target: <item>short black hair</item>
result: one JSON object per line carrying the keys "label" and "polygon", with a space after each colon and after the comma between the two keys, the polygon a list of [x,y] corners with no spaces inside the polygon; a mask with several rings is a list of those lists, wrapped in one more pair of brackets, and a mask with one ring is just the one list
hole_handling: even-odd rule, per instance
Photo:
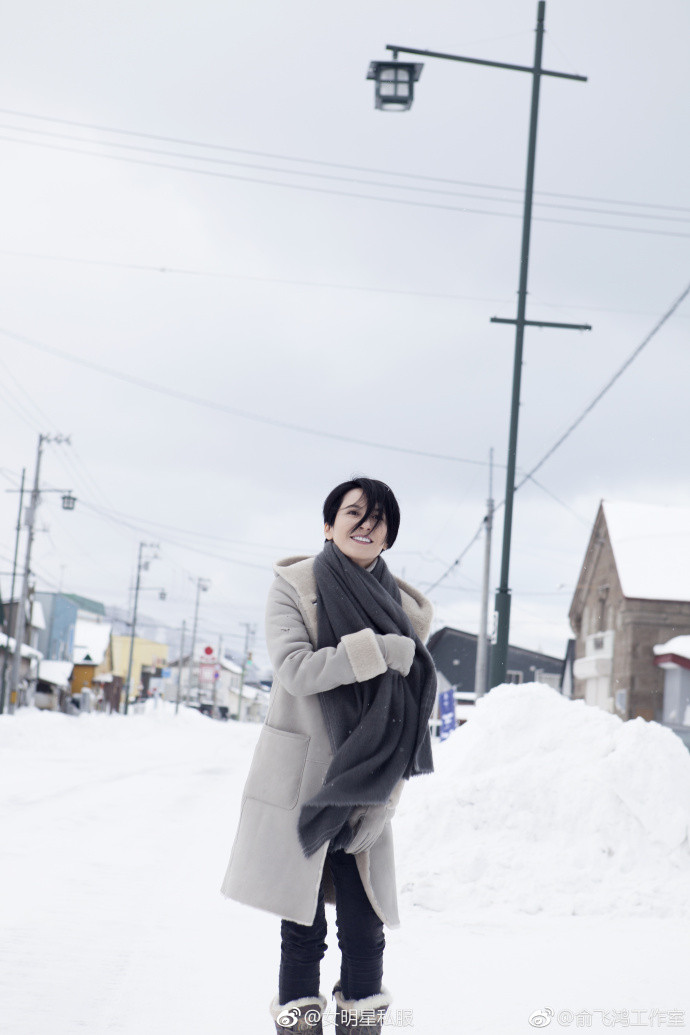
{"label": "short black hair", "polygon": [[345,495],[353,489],[359,488],[366,498],[367,503],[366,510],[358,527],[375,511],[379,511],[385,518],[387,527],[386,543],[388,548],[392,547],[397,537],[400,523],[400,509],[396,498],[389,486],[381,481],[364,477],[357,477],[335,487],[329,494],[324,502],[323,509],[324,522],[332,527]]}

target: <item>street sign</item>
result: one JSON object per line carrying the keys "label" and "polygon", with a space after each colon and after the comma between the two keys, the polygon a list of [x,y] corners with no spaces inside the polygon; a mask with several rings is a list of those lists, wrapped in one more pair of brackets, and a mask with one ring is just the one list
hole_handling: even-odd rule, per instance
{"label": "street sign", "polygon": [[438,697],[439,717],[440,722],[439,731],[439,739],[442,741],[448,738],[450,734],[455,728],[455,709],[454,698],[452,688],[439,693]]}

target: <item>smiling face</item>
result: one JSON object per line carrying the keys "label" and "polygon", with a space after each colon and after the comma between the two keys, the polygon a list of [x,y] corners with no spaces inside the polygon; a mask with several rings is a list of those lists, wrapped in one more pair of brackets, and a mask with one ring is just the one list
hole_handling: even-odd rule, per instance
{"label": "smiling face", "polygon": [[333,525],[325,524],[325,535],[327,540],[332,540],[342,553],[359,566],[368,568],[386,547],[387,527],[385,517],[375,510],[365,521],[362,520],[366,511],[367,500],[360,488],[351,490],[344,496]]}

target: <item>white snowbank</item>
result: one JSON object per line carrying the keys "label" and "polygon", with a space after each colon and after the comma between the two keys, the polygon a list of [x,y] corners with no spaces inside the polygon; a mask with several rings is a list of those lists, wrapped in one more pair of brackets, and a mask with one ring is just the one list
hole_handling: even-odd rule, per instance
{"label": "white snowbank", "polygon": [[579,701],[570,701],[543,684],[498,687],[476,705],[476,714],[435,751],[436,775],[413,779],[402,798],[397,824],[399,874],[406,900],[435,911],[474,912],[500,907],[530,913],[596,915],[690,916],[690,754],[670,729],[639,719],[627,722]]}

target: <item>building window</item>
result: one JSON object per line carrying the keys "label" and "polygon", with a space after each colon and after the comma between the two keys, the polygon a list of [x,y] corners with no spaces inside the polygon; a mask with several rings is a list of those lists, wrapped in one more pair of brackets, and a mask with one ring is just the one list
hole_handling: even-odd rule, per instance
{"label": "building window", "polygon": [[522,671],[516,670],[507,670],[506,675],[505,682],[508,684],[521,684],[523,681],[523,675]]}

